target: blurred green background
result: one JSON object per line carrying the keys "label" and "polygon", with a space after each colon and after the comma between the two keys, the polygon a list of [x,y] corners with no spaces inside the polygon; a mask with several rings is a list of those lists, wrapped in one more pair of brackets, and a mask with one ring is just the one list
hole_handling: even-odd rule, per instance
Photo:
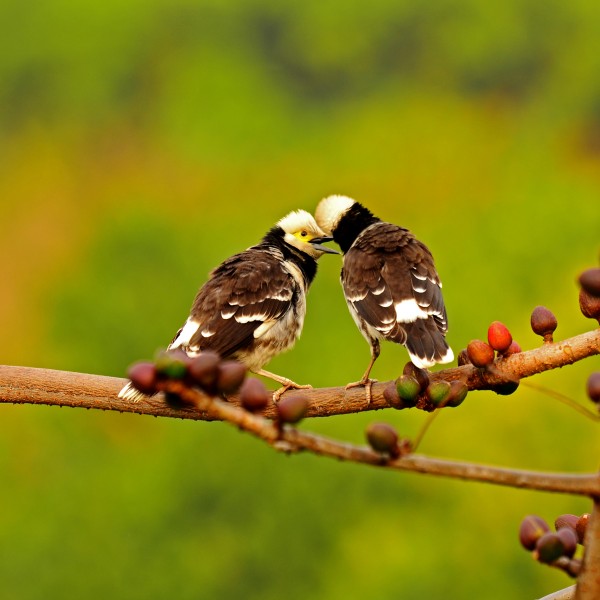
{"label": "blurred green background", "polygon": [[[529,313],[536,304],[547,304],[559,318],[558,338],[572,336],[593,327],[578,311],[575,277],[584,268],[597,264],[600,234],[600,4],[592,1],[518,0],[376,0],[366,3],[258,0],[37,1],[0,3],[0,235],[2,291],[0,298],[0,362],[122,376],[128,364],[167,344],[184,320],[195,293],[211,268],[228,256],[255,243],[278,218],[299,206],[312,211],[321,197],[335,192],[355,196],[381,217],[410,228],[432,249],[443,281],[450,322],[449,340],[457,352],[499,318],[525,349],[540,344],[529,328]],[[226,425],[30,406],[1,407],[0,577],[4,597],[22,600],[60,598],[176,599],[534,598],[569,584],[567,577],[533,562],[517,543],[520,518],[533,511],[552,521],[561,512],[585,512],[585,500],[375,470],[306,455],[286,457]],[[478,392],[457,410],[443,411],[420,450],[431,455],[526,468],[590,472],[598,469],[598,426],[545,395],[523,388],[509,398]],[[272,361],[269,368],[300,382],[329,387],[358,379],[370,354],[348,313],[338,283],[340,258],[325,256],[311,293],[304,334],[293,351]],[[390,421],[405,435],[415,435],[427,415],[416,411],[384,412],[309,421],[301,426],[361,444],[365,425],[374,420]],[[534,380],[584,403],[585,378],[600,362],[596,357]],[[373,372],[381,381],[397,376],[406,360],[405,349],[387,344]]]}

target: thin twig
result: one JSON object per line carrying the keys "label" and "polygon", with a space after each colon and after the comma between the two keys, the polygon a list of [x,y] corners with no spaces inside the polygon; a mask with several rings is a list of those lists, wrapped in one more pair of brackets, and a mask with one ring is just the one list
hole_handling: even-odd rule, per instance
{"label": "thin twig", "polygon": [[392,460],[368,447],[341,442],[322,436],[301,431],[292,427],[280,428],[271,421],[263,417],[254,415],[239,407],[217,398],[211,398],[177,381],[172,381],[164,383],[164,389],[177,395],[189,404],[195,404],[213,418],[227,421],[246,431],[255,435],[278,449],[282,447],[287,450],[307,450],[317,454],[344,460],[402,471],[410,471],[465,480],[484,482],[513,487],[543,491],[585,495],[592,495],[600,493],[600,478],[594,474],[571,474],[547,473],[503,468],[464,462],[438,459],[412,454]]}

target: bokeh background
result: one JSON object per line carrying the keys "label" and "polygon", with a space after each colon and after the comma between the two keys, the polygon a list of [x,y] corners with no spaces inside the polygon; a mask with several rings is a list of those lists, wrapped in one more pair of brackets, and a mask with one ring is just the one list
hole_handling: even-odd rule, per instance
{"label": "bokeh background", "polygon": [[[355,196],[381,217],[410,228],[432,249],[443,281],[450,322],[449,339],[456,351],[484,333],[492,319],[504,320],[524,349],[540,344],[528,327],[531,308],[544,303],[558,315],[558,337],[573,336],[592,327],[578,312],[575,276],[598,261],[600,230],[600,4],[591,0],[439,0],[374,0],[368,3],[199,0],[7,1],[0,2],[0,306],[0,362],[121,376],[133,360],[149,357],[172,339],[208,271],[228,256],[255,243],[276,220],[298,206],[312,211],[321,197],[335,192]],[[310,456],[281,456],[231,426],[46,407],[2,406],[0,424],[0,576],[4,597],[22,600],[60,598],[186,599],[533,598],[570,584],[564,575],[534,563],[518,545],[517,530],[522,516],[535,512],[551,520],[561,512],[585,512],[586,500],[387,472]],[[523,387],[511,397],[474,393],[459,409],[442,412],[420,450],[431,455],[526,468],[591,472],[598,468],[598,426],[544,394]],[[339,258],[325,256],[310,296],[305,331],[294,351],[271,362],[270,369],[315,386],[340,385],[361,376],[370,353],[348,314],[338,285]],[[384,412],[309,421],[301,426],[360,444],[368,422],[384,419],[413,436],[427,416],[416,411]],[[534,380],[584,403],[585,378],[600,363],[596,358]],[[373,374],[383,381],[397,376],[406,360],[404,349],[387,344]]]}

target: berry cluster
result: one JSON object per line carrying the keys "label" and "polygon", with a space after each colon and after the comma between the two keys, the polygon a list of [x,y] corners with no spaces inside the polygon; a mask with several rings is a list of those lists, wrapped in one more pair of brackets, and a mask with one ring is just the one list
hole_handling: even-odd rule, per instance
{"label": "berry cluster", "polygon": [[197,387],[210,396],[232,394],[239,390],[246,377],[246,369],[240,362],[229,360],[222,360],[219,355],[213,352],[205,352],[193,358],[179,350],[159,351],[153,362],[139,362],[131,366],[128,371],[128,376],[133,386],[139,391],[148,395],[152,395],[159,391],[161,383],[170,380],[179,380],[192,387]]}
{"label": "berry cluster", "polygon": [[[240,406],[252,413],[259,413],[264,411],[272,400],[272,396],[261,380],[246,377],[247,368],[238,361],[221,359],[219,355],[213,352],[204,352],[196,357],[190,357],[180,350],[160,351],[153,362],[137,362],[128,369],[128,376],[133,386],[142,393],[151,396],[163,389],[166,382],[176,380],[189,387],[199,389],[209,396],[226,396],[239,392]],[[280,425],[287,423],[298,423],[305,415],[308,408],[308,402],[304,397],[291,395],[281,399],[277,404],[275,420]],[[167,402],[177,407],[182,406],[182,399],[178,396],[168,393],[165,397]]]}
{"label": "berry cluster", "polygon": [[596,319],[600,325],[600,268],[593,268],[587,270],[580,275],[579,279],[579,283],[581,287],[579,297],[580,308],[583,315],[588,318]]}
{"label": "berry cluster", "polygon": [[464,400],[468,391],[467,385],[462,381],[454,381],[450,383],[446,381],[430,382],[429,374],[426,370],[416,367],[412,362],[408,362],[404,367],[402,375],[384,389],[384,397],[389,406],[398,409],[414,407],[421,396],[426,400],[426,406],[432,409],[446,407],[458,407]]}
{"label": "berry cluster", "polygon": [[580,558],[574,558],[578,545],[583,545],[588,521],[590,514],[579,515],[565,514],[558,517],[555,521],[555,532],[551,531],[545,520],[538,516],[532,515],[525,517],[521,523],[519,531],[519,540],[525,549],[532,552],[533,558],[538,561],[561,569],[573,577],[577,576],[581,567],[581,562]]}
{"label": "berry cluster", "polygon": [[459,353],[458,361],[458,365],[471,364],[478,368],[488,368],[494,361],[497,353],[498,357],[506,357],[522,351],[518,343],[513,340],[512,335],[507,327],[499,321],[495,321],[490,324],[487,334],[488,343],[478,339],[473,340],[468,344],[467,348]]}

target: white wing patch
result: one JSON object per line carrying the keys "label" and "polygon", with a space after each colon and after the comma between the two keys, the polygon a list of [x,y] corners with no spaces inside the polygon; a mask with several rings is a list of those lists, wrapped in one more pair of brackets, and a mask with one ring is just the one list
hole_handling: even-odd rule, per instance
{"label": "white wing patch", "polygon": [[429,317],[428,313],[423,310],[414,299],[408,299],[395,304],[396,318],[399,323],[410,323],[415,321],[418,319],[426,319]]}
{"label": "white wing patch", "polygon": [[235,320],[239,323],[246,323],[254,321],[263,321],[267,319],[268,315],[261,313],[253,313],[255,314],[243,315],[236,315]]}
{"label": "white wing patch", "polygon": [[188,345],[191,339],[197,331],[201,324],[189,318],[184,325],[176,338],[169,347],[171,348],[175,348]]}

